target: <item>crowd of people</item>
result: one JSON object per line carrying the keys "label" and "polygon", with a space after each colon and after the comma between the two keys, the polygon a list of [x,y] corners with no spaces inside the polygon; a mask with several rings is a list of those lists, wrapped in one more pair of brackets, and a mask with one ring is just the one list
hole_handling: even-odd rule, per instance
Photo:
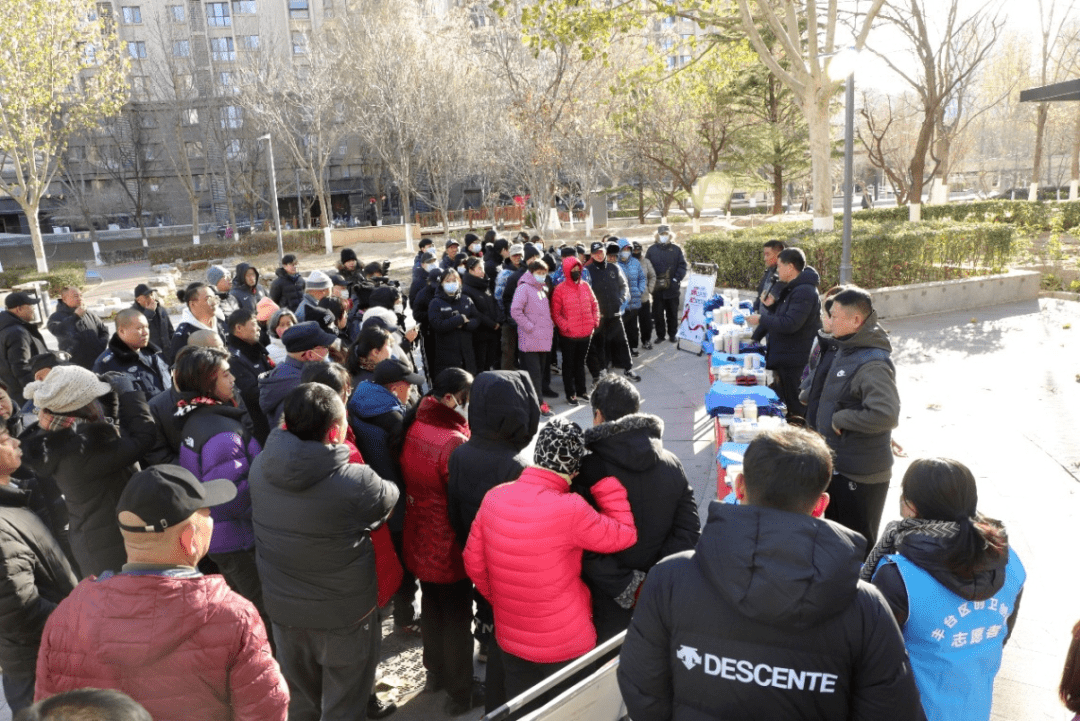
{"label": "crowd of people", "polygon": [[[819,278],[800,250],[770,240],[755,313],[746,318],[762,338],[792,425],[754,439],[735,487],[738,505],[711,504],[704,528],[684,466],[663,444],[664,421],[642,410],[634,358],[675,336],[686,260],[669,227],[660,225],[650,246],[612,237],[583,246],[544,246],[539,237],[476,236],[420,244],[408,290],[390,278],[387,262],[363,262],[347,247],[334,268],[301,274],[296,256],[284,255],[268,289],[253,264],[215,267],[177,293],[183,308],[176,327],[153,289],[140,283],[132,307],[117,314],[112,334],[73,288],[65,288],[47,325],[60,346],[49,350],[33,320],[36,297],[9,293],[0,322],[0,662],[8,705],[36,719],[53,697],[125,707],[104,689],[126,694],[154,718],[336,720],[386,717],[396,709],[374,694],[383,618],[422,641],[427,692],[442,693],[448,716],[497,707],[626,630],[619,683],[632,718],[988,718],[993,678],[1017,611],[1025,575],[1000,523],[979,515],[974,477],[956,460],[914,461],[903,478],[902,520],[878,532],[891,473],[899,405],[888,335],[877,320],[870,293],[850,285],[819,294]],[[591,427],[551,416],[557,376],[568,405],[589,404]],[[474,659],[487,666],[482,683],[473,677]],[[553,689],[514,715],[550,699]]]}

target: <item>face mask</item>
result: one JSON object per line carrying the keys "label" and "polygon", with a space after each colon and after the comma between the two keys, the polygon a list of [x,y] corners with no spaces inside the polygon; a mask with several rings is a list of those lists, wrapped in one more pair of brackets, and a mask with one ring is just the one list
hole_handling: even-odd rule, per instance
{"label": "face mask", "polygon": [[457,283],[448,283],[443,285],[444,291],[449,295],[453,295],[457,293],[459,286]]}
{"label": "face mask", "polygon": [[540,283],[545,283],[547,275],[543,273],[532,273],[533,277]]}
{"label": "face mask", "polygon": [[580,281],[581,275],[581,270],[577,269],[572,271],[571,270],[570,278],[575,282]]}
{"label": "face mask", "polygon": [[624,261],[628,260],[631,256],[631,253],[628,251],[624,251],[620,252],[620,259]]}
{"label": "face mask", "polygon": [[435,268],[437,266],[433,263],[425,265],[424,264],[423,269],[427,272],[429,272]]}
{"label": "face mask", "polygon": [[458,404],[454,410],[467,420],[468,416],[468,411],[467,404]]}
{"label": "face mask", "polygon": [[659,239],[661,243],[666,243],[670,242],[670,235],[666,234],[659,235]]}
{"label": "face mask", "polygon": [[479,253],[481,249],[481,248],[480,244],[474,244],[470,246],[470,250],[474,253]]}
{"label": "face mask", "polygon": [[463,275],[462,276],[466,274],[467,270],[465,266],[459,266],[458,269],[459,275]]}
{"label": "face mask", "polygon": [[394,309],[395,313],[399,313],[397,314],[403,313],[404,309],[404,308],[403,304],[397,303],[399,304],[395,304]]}

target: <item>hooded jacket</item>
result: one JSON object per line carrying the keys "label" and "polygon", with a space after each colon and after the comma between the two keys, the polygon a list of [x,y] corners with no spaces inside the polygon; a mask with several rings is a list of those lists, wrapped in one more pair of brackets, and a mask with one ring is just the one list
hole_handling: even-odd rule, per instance
{"label": "hooded jacket", "polygon": [[517,479],[529,463],[519,454],[531,442],[537,431],[540,417],[538,396],[527,373],[523,371],[487,371],[476,376],[470,392],[469,413],[470,439],[451,453],[448,469],[448,498],[450,522],[460,545],[464,548],[474,518],[486,493],[493,487]]}
{"label": "hooded jacket", "polygon": [[46,626],[37,665],[36,701],[72,689],[92,687],[120,690],[135,699],[156,719],[176,718],[179,710],[188,721],[286,721],[289,691],[277,663],[272,657],[265,628],[254,605],[230,589],[221,575],[204,576],[193,569],[186,571],[113,575],[83,582],[57,607]]}
{"label": "hooded jacket", "polygon": [[198,320],[191,311],[189,307],[185,306],[181,315],[181,320],[172,338],[170,350],[174,359],[181,348],[187,345],[189,337],[194,333],[200,330],[211,330],[218,333],[224,343],[226,339],[227,331],[223,322],[215,317],[215,323],[213,327]]}
{"label": "hooded jacket", "polygon": [[489,284],[486,278],[477,277],[468,272],[463,279],[463,294],[467,296],[476,309],[480,323],[480,331],[497,334],[494,327],[502,322],[502,312],[494,297],[489,289]]}
{"label": "hooded jacket", "polygon": [[[244,411],[232,405],[220,404],[181,407],[174,410],[175,422],[181,426],[182,441],[179,449],[178,464],[188,470],[201,482],[224,479],[233,483],[238,491],[233,501],[210,508],[210,513],[214,520],[214,528],[209,550],[211,554],[250,550],[255,545],[251,519],[251,503],[248,476],[251,462],[261,450],[258,441],[251,437],[243,422]],[[185,394],[185,400],[190,401],[190,394]]]}
{"label": "hooded jacket", "polygon": [[821,306],[818,292],[819,276],[816,270],[807,265],[796,278],[785,285],[771,311],[761,315],[759,325],[754,337],[768,336],[767,353],[767,368],[795,367],[802,368],[807,364],[813,343],[821,326]]}
{"label": "hooded jacket", "polygon": [[[241,262],[236,267],[236,271],[232,282],[233,286],[230,292],[237,302],[240,309],[246,310],[254,314],[257,313],[257,303],[267,295],[259,284],[259,273],[256,267],[246,262]],[[246,284],[245,276],[249,269],[254,270],[256,274],[256,280],[254,290]]]}
{"label": "hooded jacket", "polygon": [[26,384],[34,381],[29,362],[32,357],[49,350],[37,326],[24,321],[9,310],[0,311],[0,379],[7,387],[16,407],[22,406],[25,402],[22,392]]}
{"label": "hooded jacket", "polygon": [[137,351],[133,350],[121,340],[117,334],[113,333],[107,348],[95,362],[92,369],[96,373],[117,372],[131,377],[137,389],[143,391],[146,398],[152,398],[171,385],[172,379],[168,364],[162,357],[159,348],[151,342],[145,347]]}
{"label": "hooded jacket", "polygon": [[395,450],[400,448],[405,410],[404,406],[389,389],[372,381],[363,381],[357,385],[347,404],[347,413],[349,425],[355,436],[356,444],[365,461],[381,479],[394,482],[400,493],[400,499],[388,524],[393,532],[402,531],[405,508],[405,489],[399,457]]}
{"label": "hooded jacket", "polygon": [[554,331],[554,324],[551,314],[550,290],[547,282],[540,282],[530,273],[526,273],[518,283],[511,306],[511,315],[518,325],[518,347],[521,352],[540,352],[545,353],[551,350]]}
{"label": "hooded jacket", "polygon": [[[687,263],[682,248],[675,244],[675,234],[670,232],[671,238],[670,242],[660,244],[659,240],[649,247],[645,254],[646,258],[652,263],[657,279],[656,287],[654,294],[663,299],[679,298],[680,292],[680,284],[685,277],[688,269]],[[666,283],[668,287],[660,288]]]}
{"label": "hooded jacket", "polygon": [[[891,445],[891,430],[899,424],[900,401],[895,380],[895,370],[890,359],[891,345],[888,334],[878,322],[874,311],[856,333],[845,339],[828,336],[829,342],[838,347],[829,365],[820,362],[810,383],[809,403],[814,405],[815,430],[825,438],[835,455],[834,471],[858,483],[889,482],[893,460]],[[823,384],[816,383],[817,375],[827,373]],[[842,431],[838,436],[833,427]],[[820,386],[820,394],[813,390]]]}
{"label": "hooded jacket", "polygon": [[9,674],[32,674],[35,669],[38,650],[46,620],[56,607],[74,588],[78,581],[62,550],[45,525],[29,508],[31,492],[12,485],[0,485],[0,601],[0,665]]}
{"label": "hooded jacket", "polygon": [[286,308],[295,312],[303,299],[306,281],[299,273],[292,275],[288,274],[283,267],[278,267],[275,272],[275,278],[271,285],[269,295],[272,301],[282,308]]}
{"label": "hooded jacket", "polygon": [[304,441],[280,427],[272,431],[265,450],[254,460],[249,474],[258,568],[267,612],[273,623],[302,628],[342,628],[353,624],[374,610],[377,600],[376,567],[370,532],[386,518],[398,499],[397,486],[380,478],[369,466],[349,463],[350,449],[344,444],[328,446],[320,441]]}
{"label": "hooded jacket", "polygon": [[86,309],[81,317],[70,307],[58,298],[53,315],[49,317],[47,325],[49,332],[56,337],[60,350],[70,353],[72,362],[88,370],[92,368],[96,360],[106,349],[109,339],[109,333],[105,325],[97,315]]}
{"label": "hooded jacket", "polygon": [[553,320],[562,336],[573,339],[588,338],[599,325],[600,317],[598,303],[590,285],[584,281],[584,276],[577,282],[572,281],[571,272],[576,268],[584,269],[581,263],[576,257],[563,258],[562,268],[566,279],[555,287],[552,300],[552,314]]}
{"label": "hooded jacket", "polygon": [[698,542],[701,526],[694,494],[681,463],[675,455],[663,448],[663,421],[655,415],[637,413],[585,429],[584,440],[589,453],[583,461],[580,473],[574,482],[574,489],[588,500],[593,499],[589,488],[597,481],[610,475],[618,479],[626,489],[637,530],[637,542],[630,547],[612,555],[585,554],[584,577],[593,593],[594,619],[602,638],[608,638],[625,629],[630,619],[630,602],[645,574],[660,560],[672,554],[692,550]]}
{"label": "hooded jacket", "polygon": [[407,493],[404,527],[404,563],[421,581],[443,584],[453,583],[466,577],[462,559],[462,545],[457,541],[449,520],[447,488],[449,459],[453,451],[469,439],[469,427],[462,415],[432,397],[422,398],[414,423],[405,435],[401,456],[401,468]]}
{"label": "hooded jacket", "polygon": [[717,718],[760,719],[822,719],[922,720],[923,714],[901,634],[880,592],[857,578],[865,544],[861,536],[830,521],[762,507],[711,503],[707,523],[695,550],[671,556],[654,567],[645,582],[621,652],[618,680],[629,715],[636,721],[704,721]]}
{"label": "hooded jacket", "polygon": [[117,395],[114,391],[101,397],[106,417],[118,420],[116,426],[107,420],[82,423],[55,431],[44,431],[26,439],[23,446],[24,462],[39,476],[52,477],[64,495],[69,512],[69,539],[81,576],[99,575],[107,570],[119,570],[126,560],[126,553],[117,523],[116,507],[120,494],[137,467],[135,463],[150,450],[156,438],[155,424],[141,391],[129,391]]}
{"label": "hooded jacket", "polygon": [[619,241],[620,257],[618,264],[626,276],[630,294],[628,310],[636,310],[641,308],[644,295],[647,291],[648,283],[647,277],[641,263],[632,256],[624,261],[621,257],[621,253],[632,249],[627,241]]}
{"label": "hooded jacket", "polygon": [[140,311],[146,317],[150,331],[150,341],[159,348],[166,363],[171,366],[173,362],[172,347],[172,340],[175,330],[171,319],[163,303],[159,302],[153,311],[143,307],[136,302],[132,305],[132,309]]}
{"label": "hooded jacket", "polygon": [[432,364],[432,374],[449,367],[460,367],[471,373],[477,372],[471,333],[480,327],[480,318],[475,307],[467,296],[463,295],[460,288],[451,298],[440,283],[427,309],[428,324],[436,337],[434,358]]}
{"label": "hooded jacket", "polygon": [[565,479],[550,470],[529,466],[516,481],[493,488],[485,497],[474,521],[464,553],[465,568],[480,593],[489,601],[494,611],[496,640],[503,651],[533,663],[557,663],[580,657],[596,645],[596,631],[591,621],[590,593],[581,578],[582,550],[610,553],[624,549],[636,542],[636,532],[625,489],[615,478],[604,478],[591,488],[599,511],[571,491]]}

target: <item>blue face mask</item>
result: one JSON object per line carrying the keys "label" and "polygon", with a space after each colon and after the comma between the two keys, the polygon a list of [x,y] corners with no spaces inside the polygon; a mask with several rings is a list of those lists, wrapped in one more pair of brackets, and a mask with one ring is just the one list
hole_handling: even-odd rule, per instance
{"label": "blue face mask", "polygon": [[533,277],[540,283],[545,283],[547,275],[544,273],[532,273]]}
{"label": "blue face mask", "polygon": [[442,286],[444,290],[448,295],[452,295],[456,294],[459,288],[459,283],[447,283]]}
{"label": "blue face mask", "polygon": [[619,255],[619,256],[622,261],[626,261],[630,258],[631,254],[629,251],[621,251]]}

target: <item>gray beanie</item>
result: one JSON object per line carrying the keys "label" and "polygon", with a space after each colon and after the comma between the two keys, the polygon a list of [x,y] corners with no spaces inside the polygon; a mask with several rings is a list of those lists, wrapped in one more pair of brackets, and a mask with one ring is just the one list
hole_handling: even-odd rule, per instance
{"label": "gray beanie", "polygon": [[309,290],[330,290],[332,287],[332,282],[329,276],[321,270],[314,270],[307,276],[305,287]]}
{"label": "gray beanie", "polygon": [[208,285],[212,286],[216,286],[219,281],[228,275],[228,271],[223,266],[217,265],[213,265],[208,268],[206,276]]}
{"label": "gray beanie", "polygon": [[553,417],[540,432],[535,445],[534,464],[545,469],[572,476],[578,469],[585,454],[585,448],[582,429],[577,423]]}
{"label": "gray beanie", "polygon": [[111,385],[100,380],[96,374],[79,366],[73,365],[54,366],[44,381],[35,381],[27,384],[24,389],[24,396],[34,402],[35,407],[48,410],[54,413],[67,414],[82,408],[111,391]]}

